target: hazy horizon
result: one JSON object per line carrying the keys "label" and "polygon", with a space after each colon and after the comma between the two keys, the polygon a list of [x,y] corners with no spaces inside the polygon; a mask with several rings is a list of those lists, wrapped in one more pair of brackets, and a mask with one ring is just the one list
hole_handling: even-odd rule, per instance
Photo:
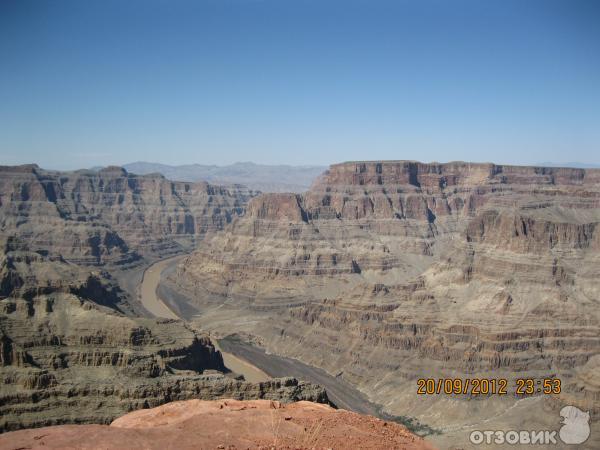
{"label": "hazy horizon", "polygon": [[260,164],[325,165],[350,160],[488,161],[500,164],[537,165],[546,160],[559,165],[574,161],[594,165],[600,164],[600,3],[588,0],[474,1],[323,1],[282,2],[273,0],[187,1],[51,1],[7,0],[0,3],[0,164],[36,163],[48,169],[71,169],[146,161],[172,165],[192,164],[221,165],[250,160]]}
{"label": "hazy horizon", "polygon": [[[111,164],[86,166],[70,168],[58,166],[48,166],[40,164],[36,161],[32,161],[14,164],[4,164],[0,162],[0,165],[12,165],[16,166],[21,165],[35,164],[44,170],[59,171],[98,170],[111,166],[124,167],[129,171],[135,173],[135,171],[130,170],[129,166],[143,164],[161,166],[175,169],[178,168],[185,168],[197,166],[206,167],[225,168],[240,165],[253,165],[265,167],[287,167],[297,169],[320,168],[327,169],[330,165],[349,162],[390,161],[399,161],[397,160],[385,160],[381,159],[375,160],[363,159],[365,160],[355,160],[335,161],[328,164],[281,164],[257,163],[253,161],[236,161],[230,164],[204,164],[200,162],[185,164],[174,164],[162,163],[154,161],[134,161],[122,164]],[[558,162],[548,161],[536,162],[528,164],[500,163],[496,161],[467,161],[457,160],[437,161],[415,160],[406,160],[424,163],[437,163],[442,164],[454,162],[466,162],[478,164],[485,164],[489,163],[501,165],[529,166],[546,167],[563,167],[570,168],[595,169],[600,168],[600,164],[589,163],[576,161]]]}

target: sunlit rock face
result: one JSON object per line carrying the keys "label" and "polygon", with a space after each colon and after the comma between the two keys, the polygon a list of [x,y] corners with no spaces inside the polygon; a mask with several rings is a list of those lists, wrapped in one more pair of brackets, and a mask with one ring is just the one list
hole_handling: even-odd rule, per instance
{"label": "sunlit rock face", "polygon": [[223,187],[201,183],[172,182],[157,174],[141,176],[129,174],[121,167],[110,167],[98,171],[54,172],[41,169],[35,165],[0,167],[0,243],[6,252],[23,250],[36,252],[77,263],[101,265],[108,262],[124,264],[143,254],[165,255],[191,246],[199,236],[222,227],[242,212],[252,193],[243,187]]}
{"label": "sunlit rock face", "polygon": [[146,314],[135,293],[136,280],[128,292],[121,282],[141,273],[150,260],[192,248],[196,241],[219,229],[243,212],[252,193],[241,187],[226,188],[202,183],[172,182],[159,175],[134,176],[115,166],[100,171],[52,172],[29,166],[0,167],[0,431],[62,423],[105,423],[130,410],[158,405],[173,400],[223,397],[321,400],[326,397],[322,388],[293,381],[277,380],[265,385],[247,383],[214,371],[225,371],[221,356],[204,333],[179,321],[133,317],[135,313]]}
{"label": "sunlit rock face", "polygon": [[431,376],[474,377],[560,376],[563,380],[563,394],[548,401],[550,409],[565,401],[600,413],[600,385],[589,380],[600,351],[600,170],[587,169],[524,167],[458,162],[444,164],[403,161],[353,162],[332,165],[305,194],[267,194],[251,199],[246,214],[200,244],[196,252],[181,264],[169,283],[184,291],[201,314],[198,320],[204,327],[218,326],[222,332],[239,332],[273,351],[317,365],[353,383],[391,412],[415,415],[434,425],[467,424],[476,406],[481,418],[507,409],[515,396],[476,401],[450,415],[431,416],[429,408],[438,403],[446,408],[462,399],[440,396],[416,397],[416,378]]}
{"label": "sunlit rock face", "polygon": [[82,443],[108,450],[128,448],[161,449],[175,446],[179,449],[189,450],[201,448],[286,448],[300,449],[323,448],[349,448],[429,450],[433,447],[398,424],[308,401],[301,401],[286,405],[277,401],[263,400],[243,401],[229,399],[214,401],[193,400],[174,402],[159,407],[132,412],[116,419],[109,426],[93,425],[66,425],[13,432],[0,435],[0,448],[21,448],[42,447],[46,449],[60,449],[81,447]]}

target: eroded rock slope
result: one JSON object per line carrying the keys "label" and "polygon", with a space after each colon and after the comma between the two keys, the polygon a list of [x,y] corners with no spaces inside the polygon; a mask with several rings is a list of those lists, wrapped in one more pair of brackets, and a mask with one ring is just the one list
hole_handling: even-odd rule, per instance
{"label": "eroded rock slope", "polygon": [[[422,421],[450,433],[494,416],[499,423],[520,426],[546,420],[543,411],[554,421],[556,408],[566,402],[600,414],[600,382],[597,375],[600,343],[600,170],[509,166],[466,163],[428,164],[406,161],[356,162],[333,165],[305,194],[266,194],[250,200],[246,216],[235,219],[224,231],[204,241],[169,280],[186,295],[202,314],[199,321],[204,327],[243,334],[270,350],[322,367],[356,385],[392,413],[416,416]],[[430,377],[472,378],[476,376],[510,379],[509,396],[475,397],[467,404],[461,396],[416,396],[416,379]],[[522,404],[513,394],[515,377],[561,377],[563,390],[560,396],[535,395]],[[518,403],[532,408],[504,414]]]}
{"label": "eroded rock slope", "polygon": [[109,167],[96,172],[92,171],[58,172],[46,171],[34,165],[0,167],[0,227],[3,247],[9,251],[26,250],[48,254],[52,257],[60,257],[76,263],[100,264],[106,262],[124,263],[141,253],[155,252],[162,255],[179,250],[178,246],[189,247],[196,237],[211,230],[220,229],[234,217],[242,212],[252,192],[240,186],[224,188],[203,182],[191,183],[171,181],[156,173],[142,176],[129,174],[121,167]]}
{"label": "eroded rock slope", "polygon": [[158,175],[134,176],[119,168],[108,168],[100,171],[48,172],[36,166],[0,167],[0,431],[65,423],[107,423],[128,411],[156,406],[169,401],[195,398],[210,399],[228,397],[243,399],[264,398],[285,401],[309,400],[328,402],[323,388],[288,378],[253,384],[226,375],[221,355],[206,335],[181,321],[133,317],[133,313],[140,308],[135,299],[123,290],[118,280],[132,276],[132,267],[143,267],[151,259],[188,249],[205,234],[220,228],[243,210],[251,193],[240,187],[227,189],[202,183],[176,183]]}

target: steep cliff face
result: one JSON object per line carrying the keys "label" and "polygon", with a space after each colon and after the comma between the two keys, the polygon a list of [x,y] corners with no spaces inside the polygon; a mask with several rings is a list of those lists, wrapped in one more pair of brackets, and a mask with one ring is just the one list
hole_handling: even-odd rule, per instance
{"label": "steep cliff face", "polygon": [[52,172],[43,170],[34,165],[11,167],[0,167],[0,244],[5,252],[27,250],[79,264],[127,263],[141,254],[167,254],[180,250],[181,246],[189,248],[195,238],[215,229],[220,229],[234,217],[242,212],[252,193],[241,187],[225,188],[204,183],[172,182],[157,174],[141,176],[132,175],[118,167],[110,167],[100,171]]}
{"label": "steep cliff face", "polygon": [[153,258],[190,249],[198,239],[222,227],[243,211],[252,193],[241,187],[224,188],[203,183],[172,182],[159,175],[134,176],[115,166],[101,171],[51,172],[32,166],[0,167],[0,392],[0,431],[62,423],[105,423],[130,410],[158,405],[173,400],[231,397],[244,399],[261,398],[289,401],[303,400],[328,401],[323,388],[293,380],[276,380],[261,384],[248,383],[217,372],[225,370],[220,353],[215,351],[207,336],[181,322],[131,317],[132,313],[141,309],[132,295],[127,296],[120,282],[138,272]]}
{"label": "steep cliff face", "polygon": [[133,175],[118,167],[111,167],[98,171],[53,172],[43,170],[34,165],[12,167],[0,166],[0,297],[34,295],[39,292],[72,291],[81,296],[103,304],[119,304],[124,311],[137,301],[120,292],[113,275],[124,269],[144,265],[148,260],[188,250],[208,233],[221,229],[236,216],[242,213],[253,193],[242,187],[225,188],[204,183],[172,182],[157,174],[141,176]]}
{"label": "steep cliff face", "polygon": [[304,400],[328,403],[327,395],[322,388],[293,379],[276,379],[261,383],[250,383],[222,375],[225,369],[221,355],[213,346],[209,338],[180,321],[132,318],[118,314],[111,309],[69,294],[56,293],[36,296],[30,300],[19,298],[6,299],[0,302],[0,370],[2,388],[0,392],[0,432],[25,428],[66,423],[108,423],[123,413],[136,409],[152,407],[174,400],[227,398],[250,399],[264,398],[286,402]]}
{"label": "steep cliff face", "polygon": [[[563,376],[564,399],[600,413],[600,391],[597,384],[581,382],[586,365],[600,352],[600,311],[598,307],[600,267],[600,170],[506,166],[464,163],[430,164],[403,161],[346,163],[334,165],[304,195],[262,195],[252,200],[246,216],[236,219],[224,232],[206,239],[171,279],[202,310],[201,325],[219,324],[220,330],[252,334],[269,349],[319,366],[352,382],[393,413],[415,415],[433,426],[467,422],[468,414],[430,417],[430,406],[444,398],[415,396],[417,378],[429,376],[474,377]],[[515,398],[491,399],[486,414],[496,414]]]}

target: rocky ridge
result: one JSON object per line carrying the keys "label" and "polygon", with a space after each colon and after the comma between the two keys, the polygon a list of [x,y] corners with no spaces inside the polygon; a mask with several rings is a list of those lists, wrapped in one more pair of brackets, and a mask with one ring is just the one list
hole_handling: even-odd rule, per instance
{"label": "rocky ridge", "polygon": [[[564,391],[557,397],[533,396],[531,404],[543,405],[551,418],[560,404],[570,403],[596,414],[600,413],[600,385],[591,381],[600,353],[600,311],[598,307],[600,267],[600,170],[509,166],[466,163],[429,164],[407,161],[341,163],[334,165],[304,194],[265,194],[250,200],[247,215],[234,220],[224,231],[204,241],[170,279],[171,286],[186,292],[190,303],[202,311],[201,326],[218,328],[220,333],[244,333],[271,351],[316,365],[353,383],[393,414],[416,415],[420,421],[450,431],[504,412],[520,399],[516,396],[476,398],[467,404],[459,397],[416,396],[416,378],[429,377],[474,378],[561,377]],[[530,411],[499,419],[507,423],[542,420]]]}
{"label": "rocky ridge", "polygon": [[155,258],[189,249],[203,236],[221,228],[236,215],[242,213],[248,198],[253,194],[241,187],[224,188],[203,183],[174,183],[159,175],[136,176],[114,166],[100,171],[50,172],[31,166],[0,167],[0,383],[0,431],[67,423],[106,423],[131,410],[152,407],[174,400],[223,398],[328,401],[323,388],[290,378],[251,384],[226,372],[220,352],[216,351],[207,335],[181,321],[133,317],[142,308],[120,283],[140,271]]}
{"label": "rocky ridge", "polygon": [[108,308],[70,294],[56,293],[37,296],[30,300],[10,298],[0,302],[0,372],[2,387],[0,398],[0,431],[67,423],[107,423],[129,411],[157,406],[173,400],[226,398],[249,399],[272,399],[286,402],[304,400],[327,403],[327,396],[323,388],[291,378],[252,383],[222,373],[226,371],[220,352],[216,351],[208,337],[181,321],[165,319],[147,319],[127,317]]}
{"label": "rocky ridge", "polygon": [[190,247],[196,237],[216,229],[220,229],[235,216],[243,213],[246,202],[254,194],[242,186],[220,187],[203,182],[191,183],[170,181],[158,174],[140,176],[127,173],[122,167],[108,167],[97,172],[83,170],[72,172],[56,172],[44,170],[35,165],[9,167],[0,166],[0,199],[2,246],[6,252],[24,250],[41,253],[54,258],[62,257],[70,262],[99,265],[105,263],[125,264],[139,254],[156,253],[162,255]]}

